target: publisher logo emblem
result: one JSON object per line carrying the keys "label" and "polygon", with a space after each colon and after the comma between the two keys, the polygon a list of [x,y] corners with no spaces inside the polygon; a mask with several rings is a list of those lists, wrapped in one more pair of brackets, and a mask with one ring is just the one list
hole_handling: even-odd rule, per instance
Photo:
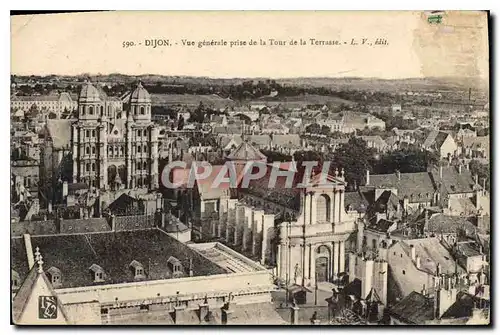
{"label": "publisher logo emblem", "polygon": [[39,319],[56,319],[57,317],[57,298],[53,296],[39,296]]}

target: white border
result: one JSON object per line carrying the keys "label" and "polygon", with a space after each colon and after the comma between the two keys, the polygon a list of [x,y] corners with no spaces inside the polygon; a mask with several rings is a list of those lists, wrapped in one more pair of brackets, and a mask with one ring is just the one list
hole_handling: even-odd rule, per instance
{"label": "white border", "polygon": [[[86,8],[98,8],[102,10],[194,10],[345,10],[453,10],[491,10],[492,15],[500,14],[500,1],[493,0],[472,1],[468,0],[438,1],[433,0],[407,1],[393,1],[387,0],[369,1],[333,1],[325,2],[317,0],[297,1],[284,1],[280,4],[272,3],[268,0],[256,0],[243,2],[214,0],[208,1],[200,0],[196,1],[190,0],[168,2],[166,7],[163,2],[142,0],[138,1],[123,0],[119,2],[119,6],[96,0],[91,0],[72,2],[62,2],[53,0],[37,1],[30,0],[13,3],[17,10],[29,10],[43,7],[44,10],[56,10],[60,8],[67,10],[82,10]],[[10,103],[9,99],[10,83],[10,42],[10,18],[8,12],[11,8],[3,8],[12,2],[1,1],[3,19],[0,25],[4,43],[2,50],[3,79],[1,83],[1,101],[3,108],[0,134],[1,138],[0,153],[3,158],[2,163],[0,182],[2,186],[0,205],[3,209],[4,222],[2,226],[3,236],[10,236],[9,218],[10,212],[9,180],[10,160],[9,135],[10,131],[9,122]],[[1,302],[1,313],[2,317],[1,330],[9,334],[17,330],[10,325],[10,302],[8,298],[10,283],[8,265],[10,261],[10,247],[6,237],[1,245],[1,268],[5,270],[0,278],[0,289],[5,293]],[[257,329],[258,332],[289,332],[290,328]],[[418,331],[429,333],[446,332],[453,333],[454,329],[441,330],[420,328]],[[365,329],[356,328],[349,331],[378,332],[386,330],[377,328]],[[156,328],[155,331],[182,332],[190,329],[172,329]],[[221,328],[199,329],[191,329],[197,333],[222,330]],[[89,330],[99,334],[104,334],[104,329],[79,328],[78,331]],[[494,136],[496,154],[491,157],[500,157],[500,148]],[[52,333],[54,329],[36,329],[30,328],[31,331]],[[347,330],[338,328],[330,329],[320,328],[315,332]],[[498,129],[500,121],[499,117],[495,117],[493,128]],[[498,19],[494,24],[496,40],[498,42]],[[500,97],[499,86],[494,86],[495,91],[491,94]],[[491,61],[498,64],[498,50]],[[496,321],[498,306],[494,308],[495,314],[491,318]],[[409,328],[389,328],[398,331],[407,331]],[[496,197],[495,208],[500,208],[499,204],[500,200]],[[114,332],[129,330],[126,328],[116,328]],[[464,330],[470,332],[478,332],[478,328]],[[495,248],[495,259],[498,259],[498,248]],[[497,289],[493,288],[497,304]],[[495,78],[498,71],[498,65],[496,71],[491,74]],[[498,186],[496,177],[493,191]],[[140,331],[151,330],[148,328],[140,328]],[[311,328],[301,330],[312,332]],[[495,101],[495,108],[498,103],[498,97]],[[64,328],[64,330],[73,331],[73,329]],[[251,329],[238,331],[256,331]],[[496,163],[494,175],[498,168]],[[32,57],[36,57],[35,49]],[[491,223],[497,223],[494,218]],[[496,113],[498,108],[491,112]]]}

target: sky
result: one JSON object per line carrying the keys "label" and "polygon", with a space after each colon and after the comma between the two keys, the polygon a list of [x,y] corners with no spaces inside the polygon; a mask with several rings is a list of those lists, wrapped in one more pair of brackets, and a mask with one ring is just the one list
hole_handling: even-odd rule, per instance
{"label": "sky", "polygon": [[[287,78],[300,77],[355,77],[392,79],[451,76],[488,77],[488,34],[486,13],[474,12],[447,12],[442,14],[442,23],[434,24],[428,22],[428,13],[407,11],[395,12],[220,12],[139,12],[126,11],[122,12],[81,13],[20,16],[11,17],[11,73],[21,75],[76,75],[84,73],[97,74],[119,73],[133,75],[150,74],[211,77],[216,78],[253,77]],[[183,46],[182,41],[212,40],[232,42],[255,40],[258,45],[211,47]],[[145,47],[147,39],[169,40],[171,47]],[[311,40],[340,41],[341,45],[311,45]],[[284,46],[269,46],[270,38],[286,42]],[[375,39],[385,39],[389,44],[374,46]],[[292,39],[297,41],[304,40],[306,45],[289,45]],[[136,46],[125,48],[126,42],[133,42]],[[260,39],[269,42],[264,46],[259,44]],[[359,45],[351,45],[353,39]],[[365,38],[366,44],[360,45]]]}

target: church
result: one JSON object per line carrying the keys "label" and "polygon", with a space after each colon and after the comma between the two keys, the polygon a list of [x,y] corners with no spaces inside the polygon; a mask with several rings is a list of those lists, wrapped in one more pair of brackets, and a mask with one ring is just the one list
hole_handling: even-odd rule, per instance
{"label": "church", "polygon": [[44,207],[63,202],[65,183],[71,188],[99,190],[100,194],[116,195],[132,189],[138,192],[147,193],[158,189],[158,128],[151,120],[151,99],[149,94],[140,82],[134,87],[125,103],[116,97],[108,96],[99,84],[94,85],[87,81],[83,85],[78,98],[78,106],[71,119],[48,119],[44,128],[44,144],[41,148],[42,161],[40,174],[41,198]]}
{"label": "church", "polygon": [[127,112],[113,108],[102,89],[94,87],[90,82],[86,82],[81,91],[78,101],[78,121],[72,125],[73,183],[82,182],[91,187],[103,190],[114,190],[139,188],[158,189],[158,130],[151,120],[151,99],[149,94],[140,82],[131,94],[127,108]]}

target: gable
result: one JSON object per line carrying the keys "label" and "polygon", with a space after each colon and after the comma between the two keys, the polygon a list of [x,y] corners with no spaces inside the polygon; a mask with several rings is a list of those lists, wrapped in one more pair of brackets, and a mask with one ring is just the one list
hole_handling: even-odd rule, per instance
{"label": "gable", "polygon": [[[45,274],[36,273],[36,269],[34,267],[22,287],[14,298],[13,305],[13,318],[15,323],[21,325],[56,325],[67,324],[66,312],[63,309],[62,305],[51,286]],[[53,299],[57,312],[57,316],[54,318],[40,318],[40,297],[50,297]],[[46,312],[50,312],[54,310],[48,308]],[[32,277],[34,274],[35,278]]]}

